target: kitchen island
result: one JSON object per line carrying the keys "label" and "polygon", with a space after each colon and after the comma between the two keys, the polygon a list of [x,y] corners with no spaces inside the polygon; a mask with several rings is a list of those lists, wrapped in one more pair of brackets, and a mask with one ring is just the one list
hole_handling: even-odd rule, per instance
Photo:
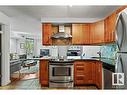
{"label": "kitchen island", "polygon": [[[82,59],[75,59],[73,65],[74,63],[74,75],[73,73],[74,81],[74,87],[77,86],[91,85],[95,85],[98,89],[103,89],[103,76],[102,78],[103,74],[103,69],[102,71],[103,66],[105,67],[109,67],[107,68],[114,70],[114,68],[115,66],[110,63],[107,62],[111,62],[114,62],[114,60],[110,61],[107,61],[103,58],[102,59],[98,58],[84,58]],[[50,59],[40,59],[40,75],[39,80],[42,87],[48,87],[49,85],[49,63]],[[106,60],[109,60],[111,59],[108,59]],[[106,62],[103,62],[105,61],[106,61]]]}

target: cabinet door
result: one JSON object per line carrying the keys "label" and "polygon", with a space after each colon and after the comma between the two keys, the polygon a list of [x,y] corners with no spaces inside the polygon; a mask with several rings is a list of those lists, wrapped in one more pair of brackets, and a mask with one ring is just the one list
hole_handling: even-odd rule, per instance
{"label": "cabinet door", "polygon": [[81,44],[83,44],[83,24],[72,24],[72,44],[76,45]]}
{"label": "cabinet door", "polygon": [[105,37],[104,35],[105,40],[104,38],[105,42],[110,42],[108,43],[113,42],[115,42],[115,28],[117,15],[115,11],[113,14],[105,19]]}
{"label": "cabinet door", "polygon": [[96,22],[95,25],[96,29],[95,27],[95,36],[94,34],[95,38],[95,43],[103,43],[104,41],[104,21],[98,21],[100,22]]}
{"label": "cabinet door", "polygon": [[93,66],[93,62],[89,61],[76,61],[74,64],[74,72],[75,70],[74,77],[74,81],[75,79],[74,84],[76,85],[80,85],[93,84],[94,83],[93,76],[93,72],[94,74],[93,69],[94,69]]}
{"label": "cabinet door", "polygon": [[83,44],[87,44],[85,45],[90,44],[90,25],[88,24],[83,24]]}
{"label": "cabinet door", "polygon": [[90,24],[90,44],[94,44],[103,43],[104,41],[104,21],[100,21],[92,24]]}
{"label": "cabinet door", "polygon": [[94,35],[95,33],[95,24],[93,23],[91,24],[90,25],[90,44],[94,44],[95,43],[95,39],[94,41],[95,37]]}
{"label": "cabinet door", "polygon": [[92,80],[93,84],[96,84],[96,61],[93,61],[92,64]]}
{"label": "cabinet door", "polygon": [[48,86],[48,61],[46,60],[41,60],[40,63],[40,68],[39,77],[40,79],[39,78],[41,85],[42,86]]}
{"label": "cabinet door", "polygon": [[89,28],[89,24],[72,24],[72,44],[78,45],[89,44],[89,35],[90,37]]}
{"label": "cabinet door", "polygon": [[85,61],[84,64],[84,69],[85,67],[84,73],[85,75],[84,80],[84,84],[93,84],[93,80],[92,73],[93,75],[92,69],[93,71],[93,65],[92,67],[93,63],[94,62],[89,61]]}
{"label": "cabinet door", "polygon": [[100,62],[96,62],[96,83],[97,87],[101,89],[102,87],[102,63]]}
{"label": "cabinet door", "polygon": [[85,69],[84,66],[84,62],[82,61],[75,61],[74,66],[74,85],[83,85],[84,83],[85,74],[83,73],[85,72],[84,69]]}
{"label": "cabinet door", "polygon": [[44,45],[50,45],[52,42],[51,38],[52,32],[52,25],[48,23],[44,23],[43,25],[42,23],[42,33],[43,31],[42,36],[42,40],[43,38],[42,43]]}

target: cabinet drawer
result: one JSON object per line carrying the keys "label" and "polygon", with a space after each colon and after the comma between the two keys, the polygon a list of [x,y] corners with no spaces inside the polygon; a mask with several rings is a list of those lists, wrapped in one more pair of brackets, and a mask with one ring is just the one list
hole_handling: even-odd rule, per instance
{"label": "cabinet drawer", "polygon": [[77,72],[78,70],[83,71],[84,71],[84,67],[76,67]]}
{"label": "cabinet drawer", "polygon": [[82,75],[76,75],[76,80],[84,80],[84,77],[86,76]]}
{"label": "cabinet drawer", "polygon": [[76,66],[84,66],[84,63],[76,63]]}
{"label": "cabinet drawer", "polygon": [[76,85],[83,85],[84,84],[84,80],[77,80],[75,81]]}
{"label": "cabinet drawer", "polygon": [[84,70],[78,70],[74,73],[79,74],[84,74]]}

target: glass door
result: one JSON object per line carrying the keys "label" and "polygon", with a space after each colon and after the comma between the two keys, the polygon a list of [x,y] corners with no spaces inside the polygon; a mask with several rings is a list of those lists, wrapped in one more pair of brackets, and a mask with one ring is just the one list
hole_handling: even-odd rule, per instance
{"label": "glass door", "polygon": [[58,66],[60,67],[56,66],[58,67],[53,67],[53,72],[52,73],[53,77],[58,76],[71,76],[71,68],[70,67],[66,67]]}

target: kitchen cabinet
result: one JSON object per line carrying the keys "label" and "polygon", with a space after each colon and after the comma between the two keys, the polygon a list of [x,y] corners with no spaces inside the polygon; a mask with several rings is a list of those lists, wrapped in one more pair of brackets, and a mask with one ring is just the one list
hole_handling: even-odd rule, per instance
{"label": "kitchen cabinet", "polygon": [[87,44],[85,45],[90,44],[90,25],[88,24],[83,24],[83,36],[84,36],[83,40],[83,44]]}
{"label": "kitchen cabinet", "polygon": [[96,81],[95,82],[97,86],[97,87],[101,89],[102,87],[102,62],[98,61],[96,61],[95,64],[95,69],[96,75],[95,73],[96,77],[95,79]]}
{"label": "kitchen cabinet", "polygon": [[48,75],[49,74],[48,70],[49,72],[48,67],[48,62],[50,61],[46,60],[40,60],[40,65],[39,74],[39,78],[41,86],[45,86],[48,87]]}
{"label": "kitchen cabinet", "polygon": [[104,21],[105,21],[105,34],[104,39],[105,43],[108,43],[115,42],[115,29],[117,16],[116,12],[114,12],[111,16],[107,17]]}
{"label": "kitchen cabinet", "polygon": [[74,84],[77,85],[84,85],[85,83],[85,77],[86,79],[85,72],[85,66],[84,61],[76,61],[74,64]]}
{"label": "kitchen cabinet", "polygon": [[104,21],[102,21],[104,20],[100,21],[90,24],[90,44],[94,44],[103,43],[104,41]]}
{"label": "kitchen cabinet", "polygon": [[117,16],[120,12],[126,8],[127,8],[127,6],[123,6],[121,7],[109,16],[104,20],[105,24],[105,31],[104,36],[105,34],[104,38],[104,42],[107,43],[111,43],[116,41],[115,34],[116,36],[115,32],[116,33],[115,29],[116,25]]}
{"label": "kitchen cabinet", "polygon": [[75,61],[74,66],[74,84],[75,86],[84,85],[89,85],[87,84],[91,85],[89,84],[93,85],[93,84],[97,86],[97,87],[101,89],[102,87],[102,66],[101,62],[97,61],[86,61],[80,60],[82,61]]}
{"label": "kitchen cabinet", "polygon": [[49,23],[46,23],[42,24],[42,44],[45,45],[51,45],[52,43],[51,37],[52,33],[52,25]]}
{"label": "kitchen cabinet", "polygon": [[89,30],[89,24],[72,24],[72,44],[74,45],[78,45],[89,44],[89,35],[90,37]]}
{"label": "kitchen cabinet", "polygon": [[127,5],[125,5],[121,7],[117,10],[116,11],[117,15],[119,13],[126,8],[127,8]]}

